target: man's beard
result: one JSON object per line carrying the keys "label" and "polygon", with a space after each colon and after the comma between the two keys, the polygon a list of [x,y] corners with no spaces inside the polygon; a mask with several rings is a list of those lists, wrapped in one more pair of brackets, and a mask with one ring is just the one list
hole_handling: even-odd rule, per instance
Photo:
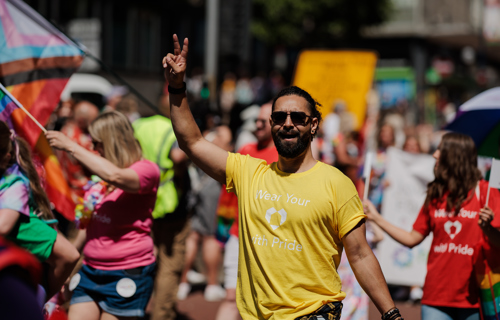
{"label": "man's beard", "polygon": [[299,131],[296,135],[298,137],[297,142],[282,141],[286,136],[284,131],[282,130],[272,135],[273,140],[279,155],[285,158],[289,158],[290,159],[295,158],[302,154],[310,145],[311,137],[311,133],[307,132],[301,135]]}

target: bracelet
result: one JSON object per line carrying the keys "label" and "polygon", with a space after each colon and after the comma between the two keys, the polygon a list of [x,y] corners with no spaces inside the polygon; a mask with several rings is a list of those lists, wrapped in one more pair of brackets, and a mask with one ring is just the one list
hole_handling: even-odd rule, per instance
{"label": "bracelet", "polygon": [[69,149],[69,154],[72,156],[74,156],[75,151],[75,147],[74,145],[70,151]]}
{"label": "bracelet", "polygon": [[397,319],[404,320],[400,313],[398,308],[394,307],[382,315],[381,319],[384,320],[395,320]]}
{"label": "bracelet", "polygon": [[186,89],[186,84],[187,83],[183,82],[183,86],[180,88],[175,88],[168,85],[168,92],[172,94],[181,94],[185,93]]}

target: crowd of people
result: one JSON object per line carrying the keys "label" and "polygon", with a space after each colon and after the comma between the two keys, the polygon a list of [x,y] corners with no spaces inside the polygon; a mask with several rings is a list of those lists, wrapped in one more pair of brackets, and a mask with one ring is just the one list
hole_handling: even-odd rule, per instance
{"label": "crowd of people", "polygon": [[[473,248],[483,240],[500,247],[500,192],[492,188],[487,202],[488,185],[477,168],[477,153],[471,137],[455,133],[434,132],[430,126],[407,126],[403,113],[380,111],[373,91],[367,99],[367,122],[359,125],[343,101],[336,101],[330,106],[320,106],[309,93],[295,86],[287,87],[277,72],[269,78],[226,75],[220,87],[218,112],[206,107],[202,72],[195,68],[192,77],[186,78],[188,39],[181,44],[174,34],[174,51],[163,58],[166,85],[159,102],[162,115],[139,118],[136,100],[121,87],[100,106],[85,100],[63,101],[48,125],[47,139],[56,152],[76,206],[75,222],[64,221],[51,207],[27,144],[0,121],[0,248],[0,288],[18,288],[0,303],[15,305],[20,298],[40,309],[16,310],[18,319],[49,319],[55,308],[67,309],[68,319],[177,319],[176,303],[189,295],[193,285],[203,281],[206,301],[222,301],[215,319],[368,319],[368,303],[371,298],[384,320],[404,319],[394,304],[394,293],[387,285],[373,250],[386,235],[411,249],[433,233],[433,247],[449,246]],[[422,298],[422,319],[479,319],[479,298],[474,285],[472,255],[430,250]],[[426,198],[411,231],[400,229],[380,214],[385,187],[392,183],[385,178],[387,150],[393,146],[413,154],[433,154],[435,179],[428,185]],[[367,149],[375,151],[368,190],[361,176]],[[464,231],[451,238],[445,231],[449,224]],[[13,252],[14,258],[7,259],[3,252]]]}

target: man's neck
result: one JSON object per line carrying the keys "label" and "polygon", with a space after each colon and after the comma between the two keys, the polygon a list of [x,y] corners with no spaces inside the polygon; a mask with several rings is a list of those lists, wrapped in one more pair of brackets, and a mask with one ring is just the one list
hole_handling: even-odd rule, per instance
{"label": "man's neck", "polygon": [[288,173],[299,173],[304,172],[314,167],[317,162],[312,155],[311,148],[308,148],[305,152],[297,157],[293,158],[286,158],[279,155],[278,164],[278,168],[282,171]]}

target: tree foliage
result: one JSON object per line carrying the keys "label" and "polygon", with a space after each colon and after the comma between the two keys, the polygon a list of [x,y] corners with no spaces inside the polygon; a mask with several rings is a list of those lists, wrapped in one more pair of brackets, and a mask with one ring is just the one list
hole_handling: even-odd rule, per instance
{"label": "tree foliage", "polygon": [[378,25],[387,20],[391,11],[391,0],[253,0],[251,30],[253,35],[258,39],[269,44],[324,46],[340,39],[358,38],[360,30],[365,27]]}

